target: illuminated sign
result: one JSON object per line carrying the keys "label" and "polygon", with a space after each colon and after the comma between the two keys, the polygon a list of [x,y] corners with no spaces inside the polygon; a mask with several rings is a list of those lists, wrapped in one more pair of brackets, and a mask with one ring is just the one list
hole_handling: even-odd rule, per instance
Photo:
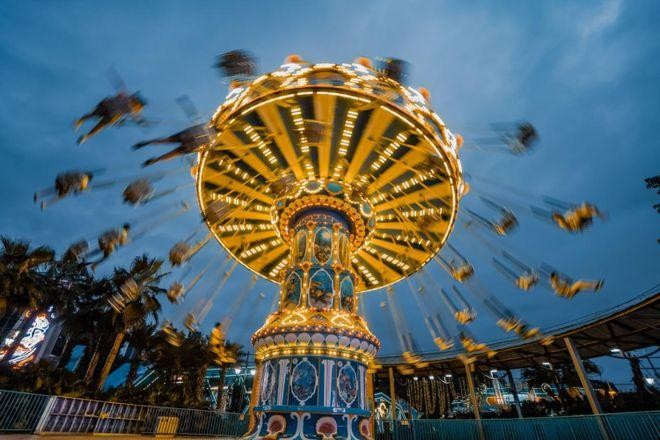
{"label": "illuminated sign", "polygon": [[[53,316],[51,312],[52,308],[45,312],[38,313],[29,328],[23,335],[18,346],[12,355],[8,363],[15,366],[21,366],[33,360],[38,349],[46,337]],[[5,357],[7,349],[13,344],[14,339],[11,337],[5,339],[3,347],[0,351],[0,359]],[[22,319],[29,319],[33,312],[27,311]],[[15,334],[13,336],[21,336]]]}

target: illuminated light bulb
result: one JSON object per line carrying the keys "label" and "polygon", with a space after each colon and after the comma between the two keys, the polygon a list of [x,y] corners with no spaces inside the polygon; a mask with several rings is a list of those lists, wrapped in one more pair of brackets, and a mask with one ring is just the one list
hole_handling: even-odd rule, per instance
{"label": "illuminated light bulb", "polygon": [[463,136],[460,134],[457,133],[454,135],[456,139],[456,144],[458,148],[462,147],[462,146],[464,142]]}
{"label": "illuminated light bulb", "polygon": [[369,69],[371,69],[373,68],[373,64],[371,60],[369,58],[365,57],[360,57],[355,60],[355,62],[358,64]]}
{"label": "illuminated light bulb", "polygon": [[429,90],[428,89],[424,87],[420,87],[418,91],[424,98],[427,102],[430,102],[431,98],[431,94]]}
{"label": "illuminated light bulb", "polygon": [[291,54],[287,56],[284,61],[284,64],[297,63],[301,63],[302,61],[302,57],[296,54]]}

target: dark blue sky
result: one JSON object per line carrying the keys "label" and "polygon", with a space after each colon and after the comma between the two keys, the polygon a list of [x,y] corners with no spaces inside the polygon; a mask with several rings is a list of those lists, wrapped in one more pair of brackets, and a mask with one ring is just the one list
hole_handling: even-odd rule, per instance
{"label": "dark blue sky", "polygon": [[[463,150],[464,171],[519,189],[514,193],[484,182],[478,187],[510,201],[519,210],[521,227],[512,236],[501,238],[485,234],[491,242],[511,250],[535,265],[545,261],[576,277],[605,278],[605,288],[597,294],[586,293],[569,302],[540,287],[529,293],[517,291],[490,267],[491,251],[458,225],[451,241],[474,262],[481,284],[533,324],[547,327],[621,303],[660,281],[659,217],[650,207],[658,198],[644,187],[643,178],[659,173],[660,39],[658,2],[485,2],[481,3],[397,1],[271,2],[4,2],[0,19],[0,174],[1,178],[0,233],[63,249],[76,238],[91,238],[124,220],[153,214],[177,200],[195,201],[191,185],[161,203],[136,209],[121,205],[120,187],[65,201],[42,214],[32,202],[32,192],[49,185],[59,171],[83,167],[108,168],[101,180],[137,174],[140,162],[155,150],[133,153],[129,146],[140,139],[176,131],[188,124],[174,100],[187,93],[203,115],[210,115],[224,97],[227,87],[211,68],[215,54],[237,48],[249,49],[257,56],[262,70],[272,70],[290,53],[298,53],[311,61],[349,61],[358,56],[393,56],[408,60],[412,66],[410,84],[430,88],[435,109],[455,131],[477,135],[490,121],[533,120],[543,138],[537,151],[523,158]],[[150,102],[145,114],[162,122],[146,130],[135,127],[108,130],[81,147],[76,146],[72,121],[114,90],[105,77],[109,66],[115,66],[131,89],[140,89]],[[596,202],[610,217],[583,235],[569,235],[533,218],[521,193],[546,194],[567,200]],[[189,213],[121,251],[103,269],[108,270],[144,251],[159,256],[199,225],[198,215]],[[277,288],[261,280],[235,318],[230,336],[247,344],[251,332],[263,322]],[[364,297],[374,333],[383,338],[383,354],[400,351],[389,316],[378,307],[386,294],[377,291]],[[433,347],[406,282],[395,288],[397,301],[423,350]],[[248,271],[238,268],[214,305],[204,325],[206,329],[225,314],[234,293],[249,283]],[[165,314],[179,325],[184,313],[203,301],[217,281],[218,265],[179,308],[166,307]],[[473,330],[486,340],[496,340],[506,336],[482,309]],[[197,271],[221,248],[213,242],[195,262]],[[189,181],[185,171],[159,182],[161,189]],[[427,269],[440,285],[450,286],[450,279],[434,264]],[[162,169],[182,167],[177,160]],[[465,203],[479,208],[472,195]]]}

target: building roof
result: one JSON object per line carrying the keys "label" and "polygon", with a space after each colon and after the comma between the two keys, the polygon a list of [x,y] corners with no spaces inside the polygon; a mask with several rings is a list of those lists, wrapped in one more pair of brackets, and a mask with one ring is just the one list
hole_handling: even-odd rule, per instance
{"label": "building roof", "polygon": [[[660,291],[658,284],[644,293],[614,308],[601,312],[588,315],[568,323],[543,330],[545,335],[552,335],[555,339],[551,345],[543,346],[536,340],[532,342],[522,342],[518,339],[511,338],[488,344],[498,353],[489,360],[484,353],[476,356],[477,365],[497,369],[510,369],[530,367],[542,364],[543,362],[558,363],[570,362],[570,356],[563,339],[569,337],[573,340],[582,358],[587,359],[611,354],[613,349],[617,348],[625,352],[660,345]],[[460,348],[444,352],[428,353],[421,353],[425,361],[430,362],[428,367],[416,370],[416,375],[432,374],[441,371],[463,371],[463,363],[458,356],[464,352]],[[402,356],[389,356],[378,359],[383,366],[396,366],[404,363]],[[386,374],[386,369],[381,369],[380,374]]]}

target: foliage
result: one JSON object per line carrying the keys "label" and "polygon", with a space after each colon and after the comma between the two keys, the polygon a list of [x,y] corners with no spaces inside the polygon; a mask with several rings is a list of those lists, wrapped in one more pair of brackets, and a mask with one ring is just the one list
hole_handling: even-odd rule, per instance
{"label": "foliage", "polygon": [[[660,194],[660,175],[655,176],[651,177],[645,179],[646,187],[649,189],[653,189],[657,190],[657,194]],[[656,210],[659,214],[660,212],[660,203],[658,203],[653,206]]]}
{"label": "foliage", "polygon": [[39,308],[45,301],[49,283],[45,267],[53,261],[54,253],[50,248],[42,247],[31,249],[28,243],[23,241],[15,241],[3,236],[0,240],[2,244],[2,250],[0,254],[0,316],[4,315],[7,311]]}
{"label": "foliage", "polygon": [[[542,365],[537,365],[536,367],[524,369],[522,375],[523,380],[529,384],[536,387],[541,387],[544,383],[557,385],[559,389],[566,386],[573,387],[581,386],[579,377],[572,363],[559,363],[550,367]],[[590,360],[586,359],[583,364],[587,374],[601,374],[600,368]]]}
{"label": "foliage", "polygon": [[[8,313],[20,314],[26,311],[40,311],[51,308],[62,329],[62,336],[65,340],[63,352],[57,364],[44,361],[28,364],[19,369],[0,363],[0,388],[42,393],[106,399],[149,404],[210,408],[211,404],[206,399],[205,381],[207,368],[216,362],[208,343],[208,337],[197,332],[187,334],[180,346],[172,346],[159,329],[160,298],[167,290],[159,285],[166,273],[162,272],[162,261],[143,255],[134,259],[128,268],[116,267],[110,276],[95,278],[85,264],[56,259],[53,251],[46,247],[31,248],[29,243],[2,237],[0,253],[0,317]],[[109,299],[118,294],[127,280],[133,280],[138,287],[137,295],[130,298],[119,312],[110,306]],[[123,384],[115,388],[104,389],[105,375],[127,364],[128,373]],[[151,371],[155,380],[147,386],[136,387],[135,382],[140,370]],[[72,372],[66,368],[75,346],[84,346],[84,352]],[[226,348],[242,356],[242,346],[226,341]],[[120,348],[127,343],[128,347],[122,356]]]}

